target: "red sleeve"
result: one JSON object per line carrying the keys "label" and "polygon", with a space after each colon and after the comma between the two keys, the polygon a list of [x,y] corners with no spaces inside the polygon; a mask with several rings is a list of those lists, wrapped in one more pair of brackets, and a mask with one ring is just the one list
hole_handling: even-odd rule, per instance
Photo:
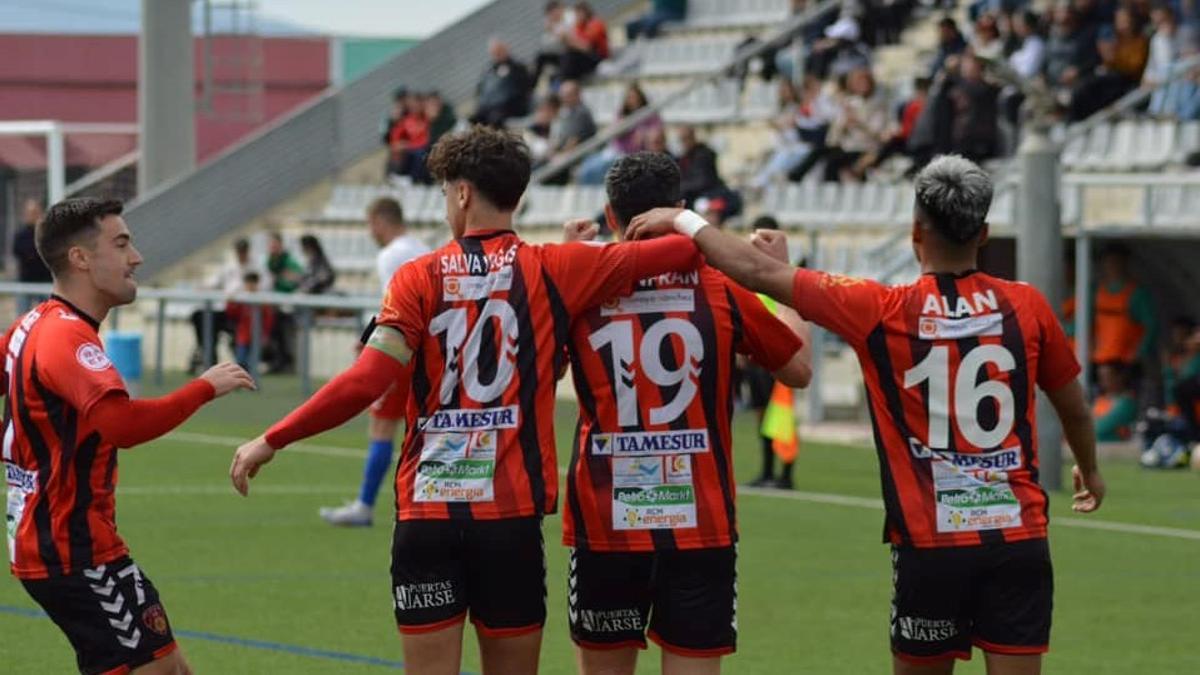
{"label": "red sleeve", "polygon": [[389,282],[376,323],[396,328],[404,335],[409,346],[415,351],[421,343],[429,318],[425,309],[426,304],[424,298],[431,293],[431,285],[425,266],[411,262],[398,268]]}
{"label": "red sleeve", "polygon": [[1035,309],[1040,330],[1039,339],[1043,342],[1040,346],[1037,379],[1038,386],[1046,391],[1054,391],[1066,385],[1080,374],[1081,367],[1066,335],[1057,317],[1042,294],[1030,286],[1031,304]]}
{"label": "red sleeve", "polygon": [[680,235],[670,235],[650,240],[612,244],[579,242],[541,247],[547,272],[556,283],[569,313],[573,316],[614,296],[628,295],[637,280],[669,272],[693,270],[701,264],[702,258],[691,240]]}
{"label": "red sleeve", "polygon": [[43,318],[48,324],[41,329],[47,332],[39,339],[38,348],[37,372],[48,388],[60,396],[83,417],[86,417],[91,407],[107,394],[126,391],[124,382],[99,342],[98,337],[82,319],[51,315]]}
{"label": "red sleeve", "polygon": [[[94,404],[86,414],[85,420],[99,432],[102,438],[120,448],[130,448],[153,440],[171,431],[184,422],[202,406],[215,397],[215,390],[210,383],[202,379],[196,379],[168,395],[154,399],[130,399],[126,391],[110,392]],[[138,424],[131,424],[129,420],[138,420]]]}
{"label": "red sleeve", "polygon": [[884,300],[888,289],[875,281],[797,268],[794,278],[793,306],[804,319],[811,321],[839,335],[853,346],[861,344],[882,318]]}
{"label": "red sleeve", "polygon": [[331,380],[302,405],[267,431],[266,440],[271,447],[277,450],[297,441],[307,438],[339,426],[360,413],[387,391],[388,387],[400,381],[407,388],[411,371],[395,359],[375,349],[367,347],[351,367]]}
{"label": "red sleeve", "polygon": [[10,328],[0,339],[0,397],[7,395],[8,387],[8,374],[7,370],[8,354],[8,346],[12,330]]}
{"label": "red sleeve", "polygon": [[744,326],[741,343],[737,347],[739,352],[750,355],[752,359],[767,370],[773,372],[783,367],[803,346],[803,341],[794,333],[790,327],[771,313],[760,298],[732,282],[727,285],[731,292]]}

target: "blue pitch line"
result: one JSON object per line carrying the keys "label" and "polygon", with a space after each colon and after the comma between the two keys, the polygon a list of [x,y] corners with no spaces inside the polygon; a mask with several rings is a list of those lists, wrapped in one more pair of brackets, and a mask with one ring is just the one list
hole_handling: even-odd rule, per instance
{"label": "blue pitch line", "polygon": [[[183,630],[175,630],[174,634],[179,637],[270,651],[280,652],[315,658],[383,667],[393,669],[405,669],[402,662],[373,657],[288,644],[229,636],[199,631]],[[23,617],[40,619],[48,617],[43,611],[13,606],[0,605],[0,612]],[[464,671],[461,675],[473,675]]]}

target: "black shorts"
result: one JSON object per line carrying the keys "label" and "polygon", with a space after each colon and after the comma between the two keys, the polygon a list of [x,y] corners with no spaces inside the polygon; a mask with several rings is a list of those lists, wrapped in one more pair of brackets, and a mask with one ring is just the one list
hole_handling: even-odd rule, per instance
{"label": "black shorts", "polygon": [[736,650],[736,548],[725,548],[635,553],[591,551],[572,548],[568,582],[570,631],[573,639],[581,648],[610,649],[646,646],[646,633],[665,650],[681,655],[701,658],[730,654]]}
{"label": "black shorts", "polygon": [[124,673],[163,657],[177,648],[167,617],[154,586],[128,556],[119,560],[71,575],[38,580],[21,580],[25,589],[65,634],[75,651],[80,672],[86,675],[102,673]]}
{"label": "black shorts", "polygon": [[769,403],[775,381],[771,373],[754,363],[749,363],[740,373],[746,388],[748,408],[754,410],[764,410]]}
{"label": "black shorts", "polygon": [[539,630],[545,624],[546,608],[545,559],[540,517],[478,521],[430,520],[397,521],[394,530],[392,556],[392,596],[397,624],[402,633],[415,634],[436,631],[463,621],[468,613],[479,632],[487,637],[508,637]]}
{"label": "black shorts", "polygon": [[892,547],[894,591],[891,622],[891,642],[893,653],[903,660],[918,663],[955,658],[969,659],[972,645],[993,653],[1021,655],[1045,653],[1048,649],[1052,610],[1053,576],[1047,539],[1036,539],[1010,543],[985,544],[977,546],[930,549]]}

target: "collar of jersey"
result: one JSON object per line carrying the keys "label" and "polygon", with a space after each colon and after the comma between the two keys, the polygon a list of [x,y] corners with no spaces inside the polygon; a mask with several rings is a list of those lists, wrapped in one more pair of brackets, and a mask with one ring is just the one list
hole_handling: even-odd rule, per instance
{"label": "collar of jersey", "polygon": [[498,229],[494,230],[486,230],[463,235],[462,239],[486,240],[500,236],[509,235],[516,235],[515,231],[511,229]]}
{"label": "collar of jersey", "polygon": [[98,332],[100,324],[95,319],[61,296],[56,294],[52,294],[52,299],[65,305],[79,316],[95,330]]}
{"label": "collar of jersey", "polygon": [[923,274],[923,276],[944,277],[951,277],[957,279],[965,278],[979,272],[979,269],[970,269],[959,273],[945,272],[928,272]]}

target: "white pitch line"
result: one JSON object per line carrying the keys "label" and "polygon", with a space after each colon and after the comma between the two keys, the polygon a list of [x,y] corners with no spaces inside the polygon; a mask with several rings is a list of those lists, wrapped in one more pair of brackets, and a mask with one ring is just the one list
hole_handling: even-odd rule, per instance
{"label": "white pitch line", "polygon": [[[142,485],[128,486],[118,486],[117,493],[121,496],[204,495],[238,494],[230,484],[200,484],[198,485],[151,486]],[[351,494],[355,488],[349,485],[333,486],[279,485],[255,485],[252,491],[256,494],[287,495],[332,494]]]}
{"label": "white pitch line", "polygon": [[[1059,517],[1051,520],[1051,525],[1106,531],[1200,541],[1200,530],[1163,527],[1076,517]],[[882,501],[878,499],[828,493],[740,487],[737,493],[751,496],[836,505],[877,510],[883,510]],[[285,452],[362,459],[366,457],[365,451],[345,447],[304,444],[290,445]],[[233,449],[247,440],[238,437],[186,432],[175,432],[168,435],[166,439],[214,445],[222,445]],[[278,486],[281,494],[298,494],[305,489],[313,491],[326,489],[344,492],[346,488],[292,486]],[[286,492],[290,489],[297,492]]]}

